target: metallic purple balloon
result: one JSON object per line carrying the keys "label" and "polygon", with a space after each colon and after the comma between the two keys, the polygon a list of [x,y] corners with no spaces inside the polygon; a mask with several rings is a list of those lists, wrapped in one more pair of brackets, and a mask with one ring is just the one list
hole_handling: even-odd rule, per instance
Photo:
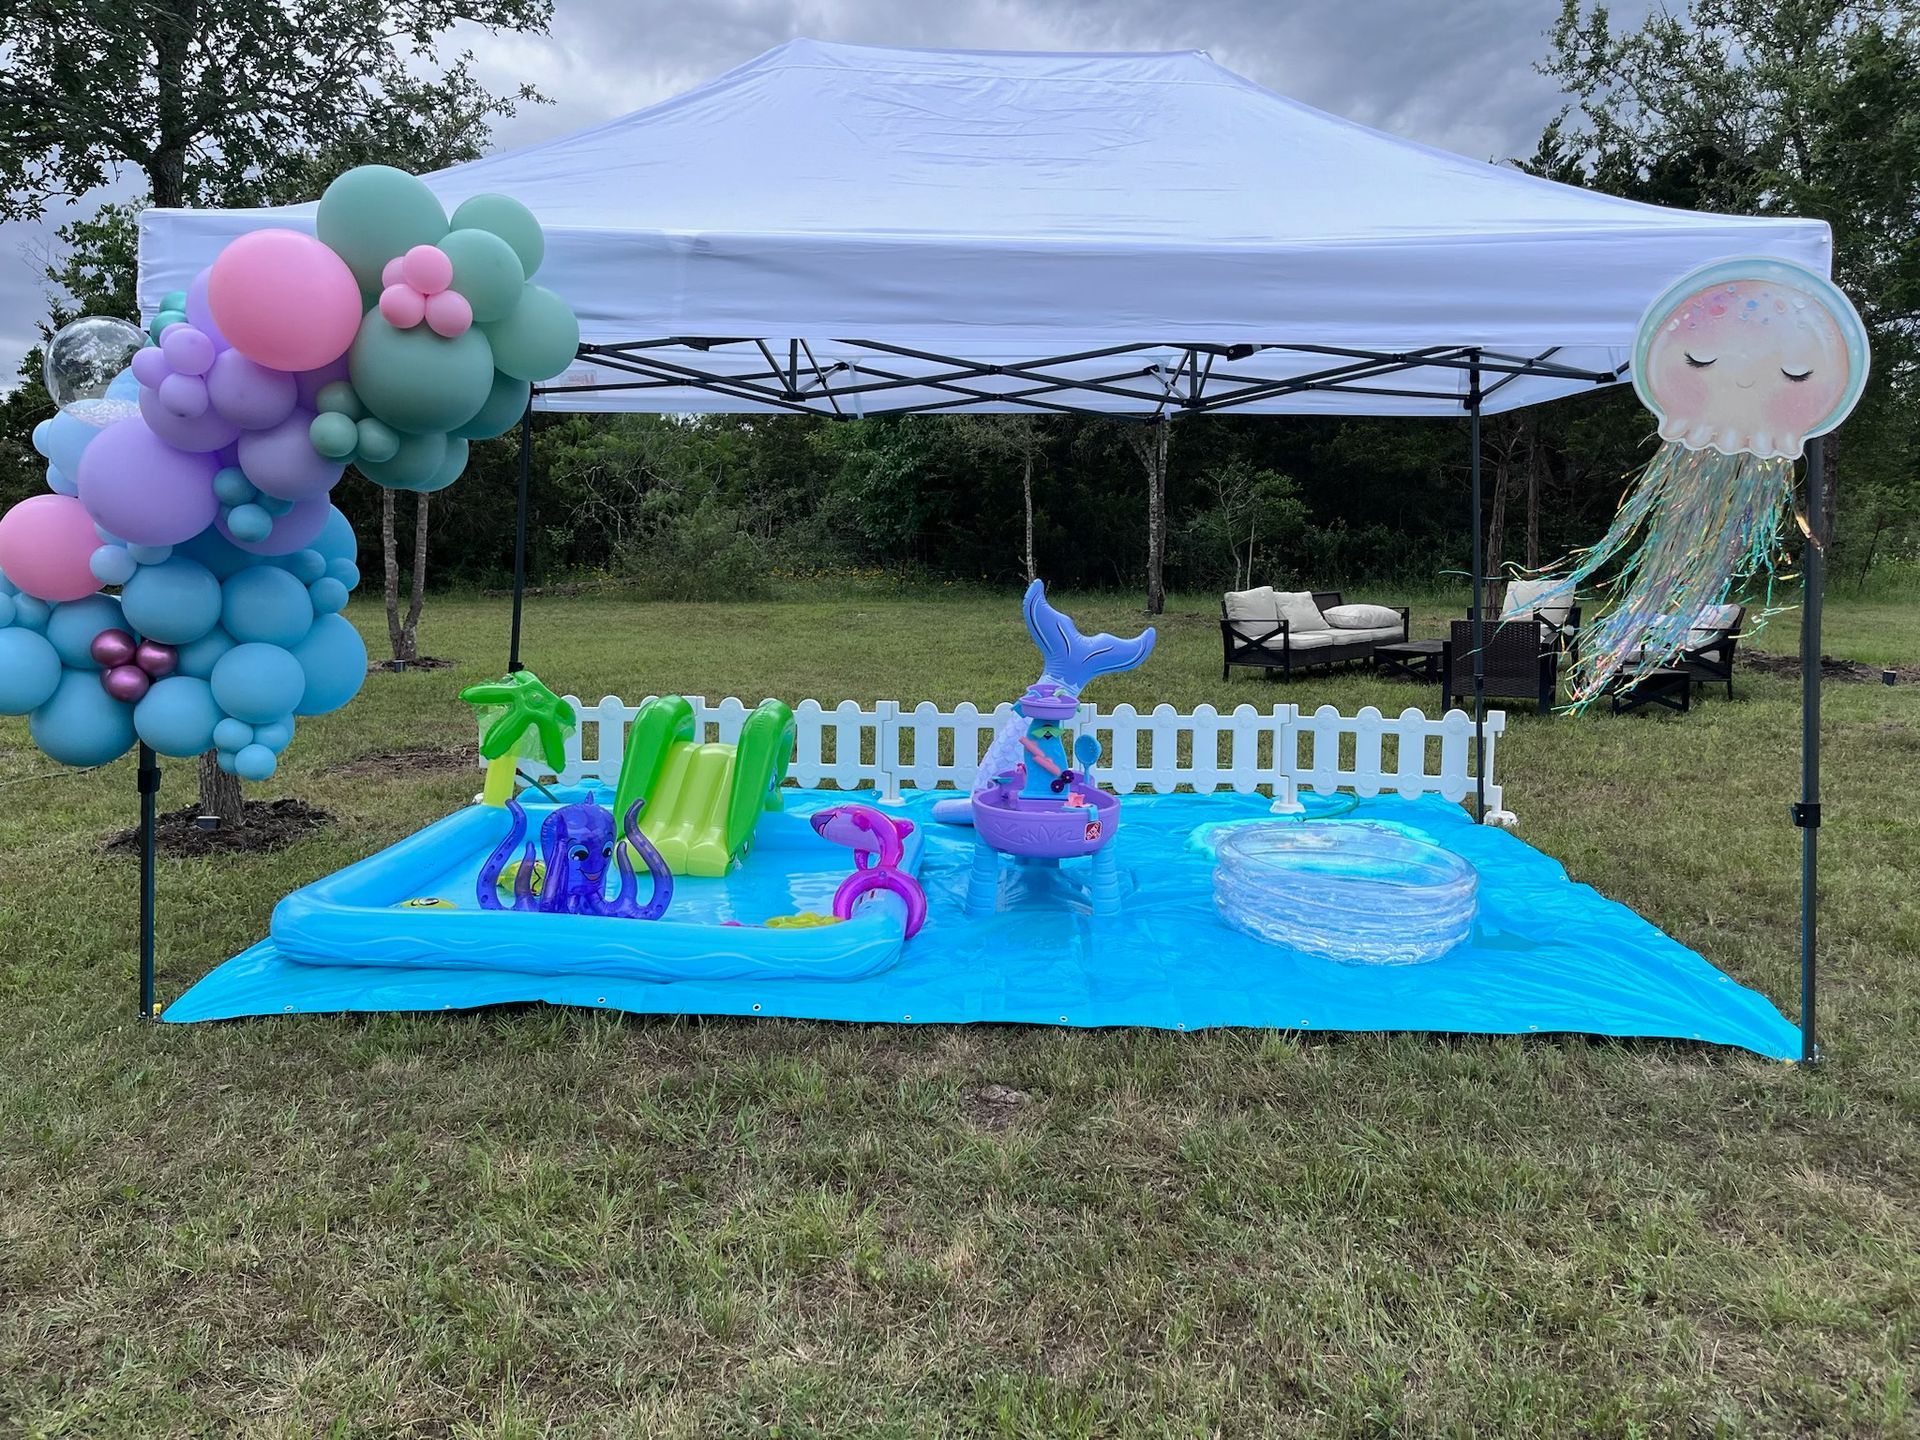
{"label": "metallic purple balloon", "polygon": [[137,647],[133,636],[124,630],[109,628],[98,633],[91,642],[89,652],[94,661],[107,670],[134,663]]}
{"label": "metallic purple balloon", "polygon": [[102,679],[103,687],[112,698],[128,703],[135,703],[145,696],[151,684],[151,679],[146,672],[134,665],[129,664],[114,667],[104,672]]}
{"label": "metallic purple balloon", "polygon": [[151,679],[158,680],[172,674],[178,666],[178,650],[172,645],[150,640],[141,640],[132,656],[133,664]]}

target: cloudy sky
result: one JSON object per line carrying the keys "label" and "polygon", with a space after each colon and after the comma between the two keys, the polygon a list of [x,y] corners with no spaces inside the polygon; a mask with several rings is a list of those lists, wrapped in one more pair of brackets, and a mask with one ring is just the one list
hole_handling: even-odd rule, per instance
{"label": "cloudy sky", "polygon": [[[529,108],[496,130],[501,147],[524,144],[650,105],[796,36],[861,43],[972,49],[1105,50],[1204,49],[1219,62],[1275,90],[1350,119],[1484,160],[1526,154],[1561,101],[1553,85],[1533,71],[1560,0],[1148,0],[557,0],[551,35],[533,40],[465,34],[485,81],[499,91],[530,81],[556,103]],[[8,382],[46,306],[40,279],[57,214],[44,225],[0,224],[0,383]],[[1656,0],[1612,0],[1616,22],[1633,22]],[[137,174],[122,188],[138,191]]]}

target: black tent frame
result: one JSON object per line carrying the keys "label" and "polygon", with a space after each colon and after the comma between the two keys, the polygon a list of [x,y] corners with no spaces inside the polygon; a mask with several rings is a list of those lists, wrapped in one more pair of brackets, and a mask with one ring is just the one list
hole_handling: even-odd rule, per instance
{"label": "black tent frame", "polygon": [[[1389,351],[1316,344],[1133,343],[1099,347],[1016,363],[985,363],[875,340],[833,340],[836,349],[858,351],[862,358],[821,364],[805,338],[776,342],[754,337],[667,337],[621,343],[580,345],[577,358],[632,379],[541,385],[536,397],[694,389],[775,411],[844,419],[996,407],[1162,424],[1181,415],[1227,412],[1303,393],[1330,392],[1458,404],[1469,420],[1476,821],[1485,819],[1484,541],[1482,511],[1482,418],[1487,400],[1518,378],[1534,375],[1603,387],[1624,378],[1626,366],[1600,372],[1556,361],[1558,346],[1529,357],[1462,344]],[[1807,540],[1803,560],[1802,663],[1802,785],[1790,818],[1803,834],[1801,914],[1801,1063],[1817,1061],[1817,834],[1820,823],[1819,736],[1825,501],[1822,442],[1814,438],[1807,447]],[[154,753],[141,744],[138,773],[141,843],[139,976],[140,1016],[155,1017],[155,801],[161,776]],[[508,671],[520,669],[535,397],[531,395],[519,429]],[[1292,376],[1249,373],[1243,363],[1269,351],[1309,356],[1332,362]],[[1465,374],[1466,390],[1380,385],[1382,380],[1433,369]],[[747,346],[759,360],[744,370],[725,370],[693,361]],[[1062,374],[1060,368],[1113,360],[1111,372]],[[901,393],[929,389],[951,398],[911,401]],[[923,374],[900,368],[903,361],[936,368]],[[1124,403],[1124,409],[1092,403],[1094,397]]]}

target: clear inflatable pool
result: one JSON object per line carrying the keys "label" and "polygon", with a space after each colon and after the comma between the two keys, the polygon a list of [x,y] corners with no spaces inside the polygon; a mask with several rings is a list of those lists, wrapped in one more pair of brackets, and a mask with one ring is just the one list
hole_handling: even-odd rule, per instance
{"label": "clear inflatable pool", "polygon": [[1237,826],[1217,836],[1213,899],[1222,918],[1248,935],[1304,953],[1356,964],[1414,964],[1438,959],[1470,936],[1477,911],[1478,877],[1473,867],[1459,856],[1394,829],[1362,822],[1308,823],[1270,822]]}

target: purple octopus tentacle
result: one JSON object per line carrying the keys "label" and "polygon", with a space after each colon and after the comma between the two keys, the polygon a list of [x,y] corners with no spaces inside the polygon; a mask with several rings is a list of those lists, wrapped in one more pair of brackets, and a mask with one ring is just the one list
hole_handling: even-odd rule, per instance
{"label": "purple octopus tentacle", "polygon": [[533,890],[536,867],[536,852],[533,840],[528,837],[514,878],[512,909],[517,912],[535,910],[540,904]]}
{"label": "purple octopus tentacle", "polygon": [[505,837],[482,864],[476,890],[477,901],[481,910],[502,910],[497,893],[500,876],[526,831],[526,815],[523,807],[516,800],[510,799],[505,804],[510,817],[510,827]]}
{"label": "purple octopus tentacle", "polygon": [[[667,911],[672,899],[674,884],[672,872],[658,851],[640,829],[638,823],[642,801],[636,801],[627,814],[623,824],[626,840],[641,856],[649,872],[652,883],[652,892],[647,903],[631,912],[631,917],[650,920],[661,918]],[[624,844],[620,849],[623,872],[623,895],[625,877],[633,875]]]}

